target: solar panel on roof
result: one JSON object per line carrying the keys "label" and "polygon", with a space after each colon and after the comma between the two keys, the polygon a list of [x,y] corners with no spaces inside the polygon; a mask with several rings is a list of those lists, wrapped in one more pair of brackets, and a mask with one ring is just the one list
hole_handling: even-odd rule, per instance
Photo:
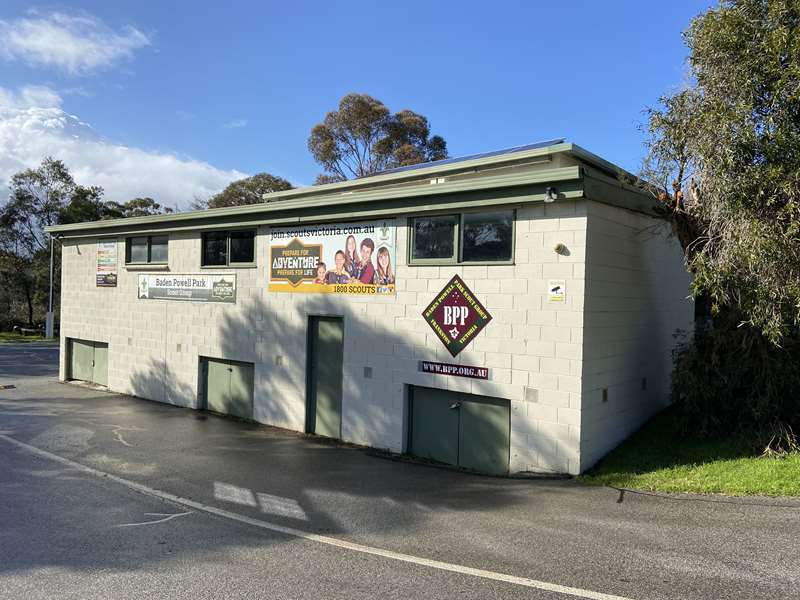
{"label": "solar panel on roof", "polygon": [[476,154],[433,161],[390,169],[373,174],[365,177],[416,170],[433,166],[439,166],[502,155],[542,148],[563,143],[565,139],[554,139],[521,146],[483,153]]}

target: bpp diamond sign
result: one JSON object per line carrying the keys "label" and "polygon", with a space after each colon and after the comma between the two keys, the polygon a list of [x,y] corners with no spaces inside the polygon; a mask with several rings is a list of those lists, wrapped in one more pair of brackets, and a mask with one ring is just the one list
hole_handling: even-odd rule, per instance
{"label": "bpp diamond sign", "polygon": [[484,327],[488,324],[492,317],[457,274],[455,275],[439,294],[424,311],[422,315],[448,350],[454,357],[465,348]]}

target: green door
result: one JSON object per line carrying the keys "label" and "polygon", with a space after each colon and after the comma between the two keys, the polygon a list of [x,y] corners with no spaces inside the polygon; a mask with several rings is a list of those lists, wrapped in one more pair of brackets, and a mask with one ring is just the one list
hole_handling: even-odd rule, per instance
{"label": "green door", "polygon": [[507,400],[431,388],[413,387],[412,392],[409,443],[409,452],[417,456],[490,474],[503,474],[508,472],[510,444],[510,406]]}
{"label": "green door", "polygon": [[490,474],[502,474],[508,472],[509,457],[510,423],[509,403],[503,400],[482,396],[462,394],[462,403],[460,408],[459,441],[459,457],[458,464],[463,467]]}
{"label": "green door", "polygon": [[92,381],[97,384],[107,386],[108,380],[108,343],[94,342],[93,346],[94,354],[93,362]]}
{"label": "green door", "polygon": [[450,464],[457,465],[459,448],[459,394],[452,392],[415,386],[412,399],[410,452],[416,456]]}
{"label": "green door", "polygon": [[226,414],[247,419],[253,419],[254,375],[254,364],[206,358],[205,363],[206,389],[206,408],[217,413]]}
{"label": "green door", "polygon": [[69,379],[91,382],[107,386],[108,358],[108,343],[69,339],[70,368],[69,373]]}
{"label": "green door", "polygon": [[233,362],[229,364],[230,372],[230,382],[229,403],[227,413],[242,418],[249,419],[253,419],[254,373],[254,368],[252,364],[244,363],[235,363]]}
{"label": "green door", "polygon": [[309,324],[307,370],[307,429],[310,433],[335,438],[341,438],[343,339],[343,322],[341,318],[333,317],[310,317]]}
{"label": "green door", "polygon": [[92,381],[93,373],[94,350],[93,343],[75,339],[70,339],[70,379],[86,381]]}
{"label": "green door", "polygon": [[230,373],[226,362],[217,360],[206,359],[206,408],[215,412],[225,414],[229,403],[230,381]]}

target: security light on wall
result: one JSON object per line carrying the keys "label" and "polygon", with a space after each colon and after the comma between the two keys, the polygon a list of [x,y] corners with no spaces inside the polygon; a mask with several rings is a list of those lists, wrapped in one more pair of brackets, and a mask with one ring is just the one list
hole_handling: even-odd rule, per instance
{"label": "security light on wall", "polygon": [[553,187],[548,187],[545,191],[545,195],[544,202],[549,203],[554,202],[557,198],[557,190]]}

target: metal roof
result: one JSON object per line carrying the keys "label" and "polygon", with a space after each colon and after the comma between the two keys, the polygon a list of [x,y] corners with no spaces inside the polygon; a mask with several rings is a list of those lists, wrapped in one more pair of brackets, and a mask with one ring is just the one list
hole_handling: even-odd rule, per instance
{"label": "metal roof", "polygon": [[[514,148],[417,165],[412,168],[381,173],[360,179],[265,194],[264,203],[130,218],[50,226],[45,231],[65,237],[123,235],[135,232],[203,229],[264,224],[281,224],[388,216],[446,210],[454,210],[499,204],[519,204],[544,201],[548,185],[557,186],[559,199],[586,197],[643,212],[650,212],[652,205],[648,193],[630,184],[636,178],[609,162],[573,144],[558,139]],[[516,166],[551,158],[559,154],[569,155],[574,165],[531,171],[501,168]],[[476,176],[464,178],[449,176],[469,172]],[[436,185],[431,185],[431,179],[440,179]]]}
{"label": "metal roof", "polygon": [[442,166],[485,158],[516,153],[525,151],[553,146],[564,143],[565,139],[554,139],[505,149],[482,153],[450,158],[394,168],[385,170],[378,173],[362,177],[361,179],[377,175],[381,175],[418,170],[430,167]]}

